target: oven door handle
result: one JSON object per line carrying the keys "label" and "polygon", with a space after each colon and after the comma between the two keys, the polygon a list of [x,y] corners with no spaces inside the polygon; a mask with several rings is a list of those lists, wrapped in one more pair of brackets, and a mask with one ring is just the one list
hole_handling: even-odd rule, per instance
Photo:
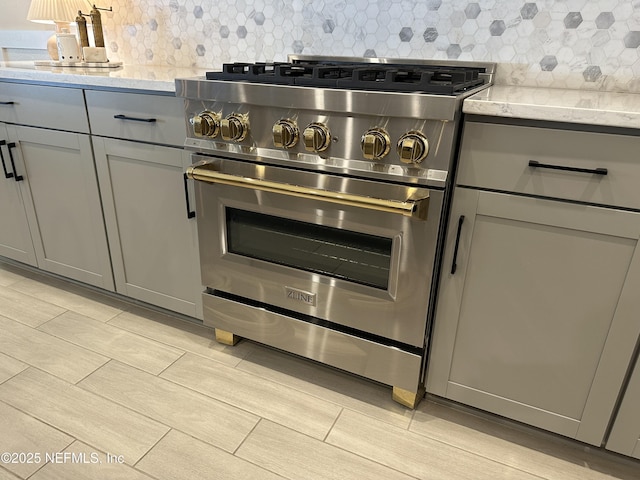
{"label": "oven door handle", "polygon": [[209,183],[214,183],[234,186],[304,198],[319,200],[344,205],[359,207],[383,212],[394,213],[426,220],[429,200],[428,192],[421,198],[403,200],[383,199],[294,185],[260,179],[227,174],[216,171],[200,169],[192,166],[187,168],[186,174],[189,178]]}

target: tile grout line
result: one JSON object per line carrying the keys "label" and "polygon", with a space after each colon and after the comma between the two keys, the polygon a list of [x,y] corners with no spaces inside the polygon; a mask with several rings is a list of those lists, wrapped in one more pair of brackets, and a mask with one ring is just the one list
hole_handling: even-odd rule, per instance
{"label": "tile grout line", "polygon": [[253,412],[237,405],[235,405],[219,398],[214,397],[208,394],[195,389],[189,386],[178,383],[168,378],[164,377],[158,377],[163,380],[173,384],[174,385],[188,390],[193,393],[204,396],[212,400],[220,403],[244,413],[249,414],[255,417],[262,418],[260,415]]}
{"label": "tile grout line", "polygon": [[[240,448],[248,439],[250,435],[258,426],[263,420],[274,424],[287,430],[293,431],[297,434],[302,435],[313,441],[319,441],[324,443],[323,441],[315,437],[309,435],[305,433],[297,431],[290,427],[281,424],[272,420],[266,419],[260,416],[260,419],[251,431],[245,438],[238,447],[232,455],[237,458],[242,460],[260,469],[271,473],[279,478],[288,479],[292,477],[284,476],[279,473],[269,469],[264,466],[253,461],[236,455],[237,452]],[[346,450],[340,449],[344,451]]]}
{"label": "tile grout line", "polygon": [[10,320],[12,320],[22,324],[35,330],[36,330],[41,333],[47,333],[49,332],[44,332],[39,328],[44,325],[45,325],[50,322],[69,312],[71,310],[66,309],[66,308],[51,304],[51,305],[55,307],[64,309],[64,311],[45,321],[36,326],[25,324],[17,320],[13,319]]}
{"label": "tile grout line", "polygon": [[[548,478],[513,465],[509,465],[497,459],[491,458],[481,454],[474,452],[453,444],[425,435],[423,435],[417,432],[407,431],[399,427],[391,425],[391,427],[419,437],[425,438],[438,443],[455,449],[465,453],[491,462],[502,466],[514,471],[518,471],[542,480],[548,480]],[[362,458],[367,458],[369,457],[364,457],[357,453],[343,448],[343,447],[327,442],[328,444],[342,449]],[[386,467],[400,472],[406,475],[412,476],[411,474],[396,469],[387,465],[380,463]],[[355,412],[356,414],[366,416],[359,412]],[[379,463],[375,460],[369,458],[369,460]]]}
{"label": "tile grout line", "polygon": [[[49,335],[57,339],[88,351],[97,355],[111,359],[117,360],[125,364],[133,367],[137,367],[126,362],[112,357],[112,352],[104,353],[77,342],[61,336],[57,334],[41,330],[39,327],[34,329],[41,333]],[[117,329],[119,328],[101,321],[73,311],[68,311],[64,313],[72,312],[98,323],[98,325],[109,325],[110,328]],[[139,337],[147,341],[151,341],[160,347],[168,348],[169,346],[153,340],[147,339],[146,337],[130,332],[124,331],[125,333]],[[182,357],[186,352],[183,350],[176,347],[170,347],[172,350],[178,350],[180,354],[176,360]],[[146,372],[155,375],[157,375],[154,372]],[[44,325],[50,321],[41,324]],[[164,371],[165,367],[160,371]],[[175,359],[170,362],[173,363]],[[61,315],[55,318],[59,318]]]}
{"label": "tile grout line", "polygon": [[[171,343],[159,340],[152,336],[143,334],[131,329],[119,325],[115,325],[111,322],[123,313],[129,313],[136,315],[134,312],[124,311],[122,313],[117,315],[104,323],[116,328],[121,329],[122,331],[137,335],[141,337],[145,338],[166,346],[182,350],[186,353],[189,353],[221,364],[229,367],[234,368],[245,359],[240,357],[239,360],[235,365],[231,365],[201,354],[192,350],[185,349],[181,346],[176,345]],[[208,327],[205,327],[194,323],[194,325],[201,327],[204,329]],[[156,321],[151,318],[143,317],[144,318],[151,321]],[[175,317],[177,321],[183,321],[179,317]],[[215,350],[222,354],[224,351]],[[230,353],[229,356],[233,356]]]}
{"label": "tile grout line", "polygon": [[0,472],[4,471],[6,472],[10,475],[14,477],[19,480],[20,480],[21,477],[18,476],[9,470],[4,467],[4,466],[0,464]]}
{"label": "tile grout line", "polygon": [[[259,416],[257,422],[242,440],[234,450],[231,454],[235,457],[238,451],[259,425],[264,419],[263,417]],[[243,457],[239,457],[237,458],[241,458]]]}
{"label": "tile grout line", "polygon": [[[167,427],[169,429],[167,433],[172,430],[178,431],[187,435],[191,435],[175,427],[164,422],[132,408],[127,405],[112,399],[104,395],[85,388],[82,385],[76,384],[77,387],[85,392],[89,393],[109,402],[119,406],[135,414],[145,418],[160,425]],[[127,366],[128,367],[133,368],[143,373],[153,376],[153,374],[132,366],[126,364],[116,359],[111,359],[82,380],[95,373],[103,367],[112,362],[117,362]],[[208,442],[198,439],[206,444]],[[162,438],[167,435],[165,434]]]}
{"label": "tile grout line", "polygon": [[321,441],[326,444],[331,445],[326,441],[345,409],[345,407],[342,407],[338,413],[332,424],[328,430],[326,434]]}
{"label": "tile grout line", "polygon": [[[175,386],[182,388],[192,393],[203,396],[209,399],[224,405],[232,408],[241,412],[249,414],[255,417],[262,418],[261,416],[243,408],[207,394],[190,387],[176,382],[171,379],[161,376],[164,371],[156,375],[141,369],[138,367],[127,364],[117,359],[110,358],[109,363],[112,361],[120,363],[128,367],[133,368],[137,370],[142,373],[157,377],[157,378],[169,383]],[[84,388],[80,385],[77,386],[87,392],[95,393],[88,390]],[[120,404],[114,401],[114,403],[124,406],[130,410],[135,411],[130,408]],[[150,417],[147,417],[155,421],[160,422]],[[100,368],[106,365],[106,363],[99,367]],[[103,396],[96,393],[96,395]],[[177,429],[169,426],[170,428]],[[177,361],[172,363],[176,363],[179,359]],[[107,397],[103,397],[107,399]]]}
{"label": "tile grout line", "polygon": [[[34,329],[67,312],[69,310],[65,307],[63,307],[54,304],[16,290],[11,290],[17,293],[29,297],[43,304],[46,304],[45,307],[51,307],[56,309],[60,309],[64,310],[64,311],[54,316],[35,326],[23,322],[17,319],[8,316],[4,314],[0,314],[1,315],[6,318],[17,322],[29,327],[34,328]],[[0,286],[0,290],[5,287]]]}
{"label": "tile grout line", "polygon": [[[40,334],[46,335],[50,337],[86,351],[87,352],[100,356],[106,359],[105,362],[84,377],[74,383],[67,379],[59,376],[51,372],[44,370],[38,366],[33,364],[28,361],[21,359],[0,350],[0,353],[15,360],[25,364],[29,368],[34,368],[54,377],[58,379],[74,385],[99,368],[105,365],[111,358],[109,356],[95,352],[83,346],[78,345],[65,339],[44,331],[39,330],[39,328],[24,324],[15,320],[4,317],[5,318],[20,325],[38,332]],[[23,369],[18,374],[23,372],[27,369]],[[16,374],[9,378],[14,378],[17,374]],[[5,382],[0,382],[1,384]],[[42,324],[47,323],[48,321]]]}
{"label": "tile grout line", "polygon": [[[327,441],[328,437],[342,415],[345,410],[352,410],[346,407],[343,407],[338,415],[329,431],[325,437],[322,442],[330,446],[369,462],[382,466],[382,467],[396,472],[408,477],[413,478],[417,480],[421,480],[420,477],[416,477],[416,476],[380,462],[371,458],[360,455],[360,454],[344,448],[342,446],[336,445]],[[355,412],[355,413],[372,418],[367,415],[363,414],[359,412]],[[386,423],[377,419],[373,419],[382,423]]]}
{"label": "tile grout line", "polygon": [[[71,434],[52,424],[28,412],[23,410],[15,405],[6,400],[0,399],[0,402],[5,404],[18,411],[58,431],[79,441],[83,441],[78,439]],[[51,374],[37,367],[29,365],[27,369],[22,370],[19,374],[15,375],[12,379],[25,372],[30,369],[34,369],[43,373],[51,376],[58,380],[62,381],[72,386],[78,386],[68,381]],[[0,386],[5,384],[3,382]]]}
{"label": "tile grout line", "polygon": [[[324,398],[318,394],[307,391],[299,387],[290,385],[274,379],[268,379],[270,382],[312,397],[334,405],[342,409],[347,408],[390,425],[398,426],[381,418],[374,417],[365,413],[346,407],[341,403]],[[362,377],[341,370],[309,359],[304,358],[266,346],[269,351],[274,351],[280,354],[289,356],[289,358],[294,358],[299,359],[307,364],[334,372],[355,377],[355,378],[362,379]],[[242,362],[239,362],[236,366],[231,368],[236,368],[241,372],[258,377],[258,375],[252,372],[238,368]],[[388,389],[390,386],[374,382],[371,384],[382,385]],[[336,390],[335,390],[331,390],[341,396],[346,396]],[[320,388],[327,389],[327,387],[316,385]],[[250,355],[249,355],[241,361],[248,359]],[[388,394],[392,394],[390,390]]]}
{"label": "tile grout line", "polygon": [[163,440],[163,439],[174,429],[170,426],[166,433],[160,437],[134,464],[131,465],[132,469],[133,468],[144,473],[144,471],[143,470],[137,469],[137,465]]}
{"label": "tile grout line", "polygon": [[[251,415],[260,419],[265,418],[260,415],[243,407],[234,404],[227,401],[210,395],[201,391],[195,389],[190,386],[179,383],[171,379],[163,377],[158,376],[163,380],[172,383],[172,384],[188,390],[193,393],[201,395],[206,397],[214,401],[218,402],[241,412]],[[302,431],[297,433],[303,433]]]}
{"label": "tile grout line", "polygon": [[[29,367],[51,376],[69,385],[80,389],[103,400],[123,408],[127,410],[131,413],[142,417],[168,429],[166,433],[160,438],[164,438],[168,432],[174,428],[153,418],[147,416],[104,396],[85,389],[80,386],[55,376],[36,367],[31,366]],[[102,452],[103,450],[95,446],[91,441],[87,440],[81,439],[57,426],[50,423],[41,418],[21,409],[5,400],[0,399],[0,402],[5,404],[27,416],[32,418],[41,423],[67,436],[72,438],[72,442],[68,444],[65,448],[67,448],[75,441],[77,441],[93,447]]]}
{"label": "tile grout line", "polygon": [[[237,457],[234,452],[230,452],[218,446],[209,443],[199,438],[175,428],[170,428],[170,430],[151,447],[136,463],[133,467],[135,470],[149,476],[156,478],[145,471],[136,467],[137,465],[172,431],[175,431],[187,436],[196,441],[204,444],[210,447],[232,456],[238,459],[260,468],[262,470],[272,473],[281,478],[286,478],[274,472],[241,457]],[[252,432],[262,419],[261,417],[252,430]]]}
{"label": "tile grout line", "polygon": [[[109,357],[106,357],[107,359],[104,363],[93,370],[74,383],[71,383],[74,385],[80,388],[82,388],[79,384],[90,376],[97,372],[99,370],[103,367],[114,361],[114,359]],[[84,389],[82,390],[89,391],[85,389]]]}
{"label": "tile grout line", "polygon": [[[547,479],[548,477],[544,476],[544,477],[532,471],[530,471],[518,466],[510,465],[498,459],[490,457],[484,454],[469,450],[460,446],[445,440],[440,439],[417,431],[409,430],[409,432],[420,437],[434,441],[479,457],[534,476],[540,478]],[[531,449],[545,456],[552,455],[544,451],[515,442],[507,440],[499,436],[495,436],[481,431],[480,432],[488,436],[499,439],[511,445],[517,445],[525,449]],[[499,425],[503,426],[512,431],[524,433],[529,436],[530,433],[516,428],[508,423],[500,423],[496,425]],[[584,465],[566,460],[562,459],[562,460],[570,463],[580,468],[586,468]],[[474,415],[473,413],[468,413],[471,415],[481,420],[485,420],[483,417]],[[594,471],[593,469],[587,468],[587,470]]]}
{"label": "tile grout line", "polygon": [[[39,472],[43,469],[49,464],[52,462],[45,462],[37,468],[34,472],[27,477],[25,478],[29,479],[33,477]],[[72,442],[63,448],[59,450],[62,451],[66,449],[70,446],[76,441],[75,437],[72,437]]]}
{"label": "tile grout line", "polygon": [[[45,273],[40,275],[41,279],[24,276],[19,280],[6,287],[17,293],[33,298],[41,302],[86,316],[102,323],[106,323],[116,316],[127,311],[120,308],[120,306],[116,307],[109,304],[106,300],[110,298],[108,295],[92,290],[81,285],[74,284],[72,280],[62,277],[49,276]],[[67,305],[63,305],[48,300],[44,300],[38,297],[35,293],[26,292],[14,287],[23,282],[27,283],[34,282],[42,286],[45,290],[50,289],[72,296],[79,297],[88,302],[113,309],[119,311],[115,315],[107,320],[101,320],[87,315],[77,311]],[[55,282],[64,283],[66,282],[71,289],[67,289],[51,284]],[[99,296],[104,296],[105,300],[91,298],[89,293],[93,293]],[[117,301],[125,306],[129,305],[126,301],[113,297]],[[73,287],[77,287],[77,291],[73,291]]]}
{"label": "tile grout line", "polygon": [[[379,462],[379,461],[366,457],[337,445],[332,444],[325,441],[302,432],[297,431],[290,427],[268,419],[263,419],[280,427],[306,437],[314,442],[321,442],[327,446],[361,459],[365,461],[395,472],[412,479],[423,480],[415,476]],[[249,460],[243,459],[257,466],[266,470],[271,471]],[[339,417],[343,411],[348,409],[343,408],[338,416]],[[334,424],[337,423],[337,418]]]}
{"label": "tile grout line", "polygon": [[[324,402],[325,403],[342,408],[343,406],[332,401],[324,399],[308,392],[303,391],[270,379],[264,379],[255,373],[242,370],[237,370],[241,373],[250,377],[260,379],[266,382],[279,386],[283,386],[287,388],[290,388],[295,391],[302,394]],[[188,353],[222,365],[224,367],[234,370],[236,368],[216,361],[191,352],[186,352]],[[209,395],[194,389],[192,390],[214,399],[225,402]],[[192,388],[173,381],[164,377],[160,377],[187,388]],[[248,412],[257,416],[261,416],[252,412]]]}
{"label": "tile grout line", "polygon": [[[92,394],[126,409],[135,414],[143,417],[160,425],[167,427],[169,431],[174,430],[197,440],[212,447],[216,448],[222,451],[233,454],[234,453],[227,450],[204,439],[195,436],[191,433],[187,432],[180,428],[172,425],[134,409],[127,405],[112,399],[100,393],[89,390],[78,384],[76,386],[84,391]],[[252,432],[263,417],[254,413],[232,404],[223,401],[192,389],[186,386],[181,385],[163,377],[158,378],[173,385],[184,389],[188,391],[205,397],[213,401],[231,408],[241,413],[245,413],[257,418],[258,420],[251,430]],[[110,361],[98,368],[96,371],[108,364],[112,362],[117,362],[128,367],[133,368],[144,374],[154,376],[154,375],[138,368],[130,366],[116,359],[110,359]]]}
{"label": "tile grout line", "polygon": [[25,362],[19,359],[14,357],[14,356],[2,351],[0,351],[1,354],[5,356],[25,365],[26,366],[19,371],[14,374],[10,375],[9,377],[2,381],[0,381],[0,385],[1,385],[10,380],[24,371],[29,368],[33,366],[27,362]]}
{"label": "tile grout line", "polygon": [[[21,290],[14,288],[14,286],[23,281],[34,281],[38,283],[41,283],[36,280],[32,279],[26,276],[23,280],[16,282],[11,286],[7,287],[16,292],[28,296],[42,302],[52,305],[52,306],[64,309],[68,311],[72,310],[66,306],[55,303],[48,300],[44,300],[38,297],[34,294],[25,292]],[[66,293],[72,293],[65,290],[49,285],[45,283],[41,284],[47,287],[62,291]],[[98,321],[98,319],[93,319]]]}
{"label": "tile grout line", "polygon": [[[181,359],[185,356],[187,352],[183,351],[179,357],[174,360],[168,365],[156,374],[148,372],[145,371],[137,367],[136,367],[129,365],[130,366],[137,369],[141,371],[162,379],[166,381],[170,381],[165,378],[160,376],[162,375],[161,374],[174,365]],[[120,360],[114,359],[112,359],[118,361]],[[176,348],[178,347],[174,347],[172,348]],[[123,363],[125,362],[121,362],[119,363]]]}
{"label": "tile grout line", "polygon": [[[69,437],[73,440],[67,445],[63,448],[66,448],[74,442],[74,441],[79,440],[68,432],[64,431],[58,427],[49,423],[48,422],[25,411],[10,403],[5,400],[0,399],[0,403],[2,403],[18,411],[24,415],[64,435]],[[40,370],[35,367],[28,367],[38,370]]]}
{"label": "tile grout line", "polygon": [[409,433],[411,431],[411,427],[415,419],[416,413],[418,410],[419,405],[422,401],[426,401],[426,397],[423,395],[417,405],[416,404],[412,410],[410,418],[408,423],[406,429]]}

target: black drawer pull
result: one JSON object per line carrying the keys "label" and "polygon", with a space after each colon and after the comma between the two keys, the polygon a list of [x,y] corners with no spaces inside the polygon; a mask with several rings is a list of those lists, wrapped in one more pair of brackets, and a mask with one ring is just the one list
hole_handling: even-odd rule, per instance
{"label": "black drawer pull", "polygon": [[462,227],[465,217],[463,215],[459,217],[456,239],[455,243],[452,263],[451,270],[451,275],[455,275],[457,268],[457,258],[460,239],[461,235]]}
{"label": "black drawer pull", "polygon": [[13,101],[2,101],[1,103],[0,101],[0,105],[13,105],[16,103]]}
{"label": "black drawer pull", "polygon": [[150,123],[154,123],[158,120],[155,118],[144,118],[132,117],[121,114],[114,115],[114,119],[118,119],[134,121]]}
{"label": "black drawer pull", "polygon": [[575,167],[571,167],[558,165],[544,164],[534,160],[529,160],[528,166],[535,168],[542,168],[580,173],[584,173],[604,176],[608,174],[608,170],[605,168],[588,169]]}
{"label": "black drawer pull", "polygon": [[10,161],[14,174],[14,180],[17,182],[21,181],[25,178],[21,175],[18,175],[16,168],[12,151],[13,148],[16,148],[16,144],[13,142],[7,144],[10,159]]}
{"label": "black drawer pull", "polygon": [[196,216],[196,212],[191,210],[190,205],[189,197],[188,184],[188,178],[186,173],[183,174],[184,187],[186,206],[187,214],[187,218],[190,219],[194,218]]}
{"label": "black drawer pull", "polygon": [[2,165],[5,177],[6,179],[11,178],[15,175],[14,174],[10,172],[8,172],[2,150],[2,146],[4,146],[8,143],[4,140],[0,140],[0,158]]}

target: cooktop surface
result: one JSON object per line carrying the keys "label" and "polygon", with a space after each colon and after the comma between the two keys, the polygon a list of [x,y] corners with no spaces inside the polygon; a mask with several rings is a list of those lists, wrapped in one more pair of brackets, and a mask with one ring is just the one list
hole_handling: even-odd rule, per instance
{"label": "cooktop surface", "polygon": [[374,91],[416,92],[436,94],[455,95],[484,84],[485,80],[479,76],[481,69],[470,67],[379,64],[361,63],[313,62],[306,61],[290,63],[234,63],[224,64],[222,72],[207,72],[205,77],[209,80],[317,87]]}

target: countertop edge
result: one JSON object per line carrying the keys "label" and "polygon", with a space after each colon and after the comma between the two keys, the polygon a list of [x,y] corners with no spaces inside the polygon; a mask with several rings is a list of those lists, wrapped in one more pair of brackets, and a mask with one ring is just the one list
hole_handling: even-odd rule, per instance
{"label": "countertop edge", "polygon": [[[530,87],[494,85],[465,99],[463,103],[463,113],[468,114],[518,119],[640,129],[640,94]],[[19,62],[0,62],[0,81],[76,88],[159,94],[171,96],[176,94],[176,78],[200,77],[206,72],[202,69],[159,66],[125,65],[115,68],[35,67],[33,62],[23,61]]]}
{"label": "countertop edge", "polygon": [[125,65],[115,68],[54,67],[35,67],[33,62],[0,62],[0,81],[19,83],[76,88],[104,90],[145,92],[166,95],[175,95],[175,78],[199,76],[204,74],[204,70],[193,68],[182,68],[166,66],[147,66]]}
{"label": "countertop edge", "polygon": [[466,99],[463,104],[463,113],[468,114],[530,120],[640,129],[640,95],[631,93],[622,93],[529,87],[495,85]]}

